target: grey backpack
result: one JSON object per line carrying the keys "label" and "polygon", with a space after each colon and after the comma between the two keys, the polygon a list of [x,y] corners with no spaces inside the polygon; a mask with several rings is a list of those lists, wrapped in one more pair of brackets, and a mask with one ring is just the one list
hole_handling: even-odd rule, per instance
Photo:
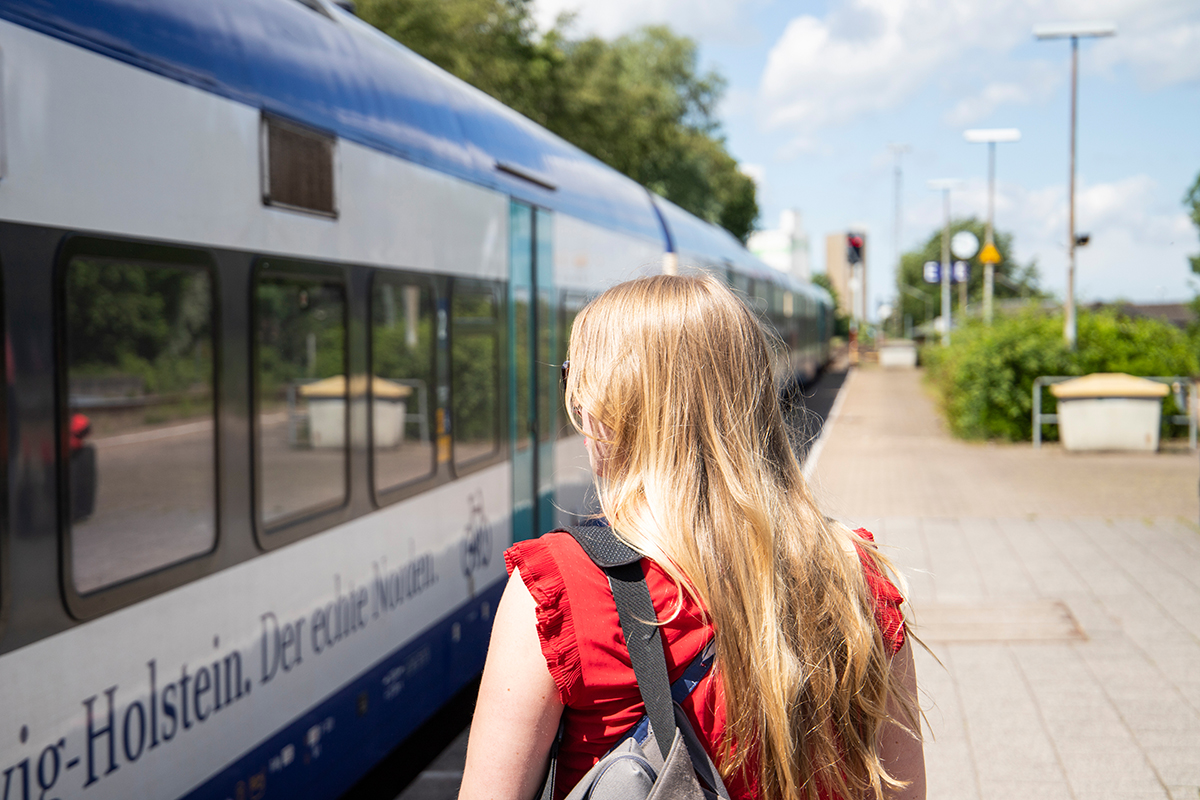
{"label": "grey backpack", "polygon": [[[602,526],[566,528],[598,567],[605,571],[615,600],[646,714],[580,781],[567,795],[567,800],[729,800],[729,795],[717,770],[678,703],[687,697],[711,666],[716,649],[711,642],[672,687],[669,682],[663,646],[654,608],[640,563],[641,556],[615,537],[610,528]],[[553,800],[558,750],[562,727],[552,749],[548,775],[540,796],[541,800]]]}

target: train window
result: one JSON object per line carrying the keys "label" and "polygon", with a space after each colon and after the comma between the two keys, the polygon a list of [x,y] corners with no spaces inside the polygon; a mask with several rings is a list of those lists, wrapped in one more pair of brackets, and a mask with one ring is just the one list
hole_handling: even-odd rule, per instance
{"label": "train window", "polygon": [[435,450],[431,434],[432,394],[435,388],[434,355],[436,317],[432,283],[425,278],[376,271],[372,292],[371,341],[371,404],[373,485],[377,494],[431,475],[435,469]]}
{"label": "train window", "polygon": [[486,459],[499,451],[501,439],[500,406],[502,321],[498,296],[493,288],[485,284],[461,281],[455,284],[451,300],[451,349],[452,401],[451,427],[454,446],[454,461],[456,469]]}
{"label": "train window", "polygon": [[326,134],[264,114],[262,122],[262,195],[264,204],[333,217],[337,216],[334,182],[334,151],[336,139]]}
{"label": "train window", "polygon": [[138,260],[75,256],[68,261],[65,272],[65,363],[67,394],[67,508],[71,578],[75,591],[83,595],[210,551],[216,540],[213,325],[212,284],[209,273],[201,267]]}
{"label": "train window", "polygon": [[770,313],[770,296],[772,288],[770,284],[762,280],[753,280],[751,283],[753,294],[753,299],[750,305],[756,313],[761,317],[767,317]]}
{"label": "train window", "polygon": [[745,302],[749,305],[751,293],[751,279],[744,275],[729,270],[729,284],[732,290]]}
{"label": "train window", "polygon": [[275,261],[260,263],[255,290],[258,507],[261,522],[269,528],[285,524],[299,517],[341,505],[347,499],[347,392],[345,342],[345,288],[333,272],[327,274]]}

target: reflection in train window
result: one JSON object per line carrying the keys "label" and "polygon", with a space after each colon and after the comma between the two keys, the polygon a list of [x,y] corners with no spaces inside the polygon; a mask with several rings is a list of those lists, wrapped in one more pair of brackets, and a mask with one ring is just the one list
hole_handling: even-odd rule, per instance
{"label": "reflection in train window", "polygon": [[341,505],[346,499],[347,392],[345,344],[345,292],[342,285],[315,277],[271,272],[271,264],[264,264],[256,286],[256,335],[259,495],[258,502],[261,521],[269,527],[301,515]]}
{"label": "reflection in train window", "polygon": [[452,404],[451,427],[454,444],[454,459],[456,467],[485,458],[498,452],[500,445],[500,387],[501,331],[497,296],[493,290],[460,283],[454,289],[451,304],[451,350]]}
{"label": "reflection in train window", "polygon": [[430,476],[434,470],[434,448],[431,436],[431,400],[434,387],[434,353],[435,311],[431,284],[427,279],[376,272],[372,294],[371,382],[373,482],[377,493]]}
{"label": "reflection in train window", "polygon": [[75,588],[81,595],[212,550],[216,538],[212,304],[211,277],[203,270],[154,262],[75,257],[67,265],[65,285],[68,469],[71,571]]}
{"label": "reflection in train window", "polygon": [[762,280],[755,280],[751,281],[753,297],[750,303],[751,307],[759,317],[765,320],[770,312],[770,299],[771,285]]}

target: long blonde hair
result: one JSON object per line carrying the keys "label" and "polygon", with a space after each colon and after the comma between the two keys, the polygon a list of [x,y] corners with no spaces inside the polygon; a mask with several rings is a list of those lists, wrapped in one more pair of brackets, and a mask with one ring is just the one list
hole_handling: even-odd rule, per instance
{"label": "long blonde hair", "polygon": [[[727,725],[721,752],[722,773],[757,779],[760,795],[769,800],[812,799],[822,787],[848,798],[902,785],[890,777],[879,759],[878,740],[892,698],[906,711],[903,724],[913,728],[913,703],[890,673],[890,653],[874,620],[874,601],[848,537],[859,538],[819,513],[790,445],[772,373],[771,345],[756,317],[716,278],[690,276],[656,276],[623,283],[606,291],[578,314],[571,333],[566,401],[578,428],[580,409],[592,417],[603,462],[596,484],[602,510],[619,537],[658,563],[704,605],[714,626]],[[889,566],[872,546],[861,544],[881,570]],[[752,758],[758,761],[758,775],[747,774]]]}

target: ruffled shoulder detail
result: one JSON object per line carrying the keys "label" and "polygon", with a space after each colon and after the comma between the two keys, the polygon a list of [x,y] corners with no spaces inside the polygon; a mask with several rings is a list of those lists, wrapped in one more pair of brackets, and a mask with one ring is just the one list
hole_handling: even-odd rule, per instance
{"label": "ruffled shoulder detail", "polygon": [[566,705],[582,679],[582,670],[573,617],[564,576],[553,554],[554,534],[549,534],[538,539],[526,540],[515,544],[505,552],[505,564],[509,574],[519,569],[522,580],[536,603],[537,630],[542,652],[562,702]]}
{"label": "ruffled shoulder detail", "polygon": [[[894,655],[903,647],[906,636],[903,614],[900,607],[904,600],[899,590],[889,578],[881,572],[874,561],[868,555],[865,548],[859,547],[858,551],[868,585],[874,597],[876,623],[879,627],[883,637]],[[873,535],[865,529],[859,528],[854,532],[868,542],[874,543]]]}

